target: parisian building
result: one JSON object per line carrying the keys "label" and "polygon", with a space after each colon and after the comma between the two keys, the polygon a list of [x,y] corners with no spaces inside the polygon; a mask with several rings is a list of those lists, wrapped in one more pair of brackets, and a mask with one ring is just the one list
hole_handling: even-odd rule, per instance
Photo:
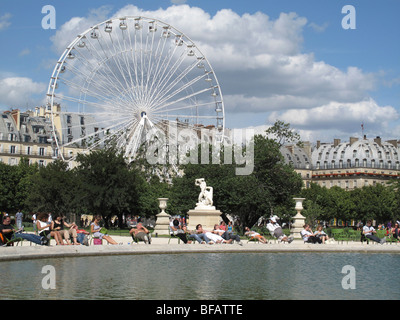
{"label": "parisian building", "polygon": [[364,134],[364,138],[350,137],[349,141],[342,142],[341,139],[334,139],[334,141],[329,143],[323,143],[318,141],[313,147],[310,142],[305,142],[302,147],[290,145],[281,147],[281,152],[284,156],[285,162],[292,165],[297,173],[301,176],[304,182],[304,187],[308,188],[311,183],[315,183],[323,187],[330,188],[334,186],[349,190],[366,186],[373,186],[377,184],[385,184],[390,180],[400,178],[399,141],[395,140],[383,141],[379,136],[369,140]]}
{"label": "parisian building", "polygon": [[55,110],[52,114],[48,107],[37,107],[33,110],[22,112],[18,109],[14,109],[10,111],[5,111],[1,114],[0,125],[0,162],[12,165],[17,165],[22,157],[28,158],[31,164],[36,163],[40,166],[44,166],[58,158],[59,152],[63,153],[65,159],[73,158],[77,153],[83,149],[85,141],[81,141],[59,150],[55,145],[51,117],[53,117],[57,133],[57,138],[64,143],[78,137],[87,130],[95,132],[96,129],[91,118],[79,116],[75,114],[64,114],[60,116],[60,106],[54,106]]}

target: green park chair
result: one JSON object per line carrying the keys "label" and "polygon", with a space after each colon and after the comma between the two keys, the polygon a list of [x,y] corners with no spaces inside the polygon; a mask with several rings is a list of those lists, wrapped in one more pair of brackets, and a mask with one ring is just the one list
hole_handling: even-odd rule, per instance
{"label": "green park chair", "polygon": [[377,237],[382,238],[386,237],[387,231],[385,230],[377,230],[376,232]]}
{"label": "green park chair", "polygon": [[332,238],[336,241],[342,241],[343,244],[343,241],[347,241],[348,243],[348,237],[345,233],[344,229],[332,229],[331,232]]}
{"label": "green park chair", "polygon": [[361,230],[355,230],[349,229],[348,232],[348,236],[349,240],[354,241],[359,241],[361,237]]}
{"label": "green park chair", "polygon": [[16,243],[17,247],[19,243],[20,243],[22,247],[22,243],[24,240],[23,238],[17,237],[10,240],[7,239],[4,234],[0,232],[0,242],[2,246],[14,246],[14,243]]}

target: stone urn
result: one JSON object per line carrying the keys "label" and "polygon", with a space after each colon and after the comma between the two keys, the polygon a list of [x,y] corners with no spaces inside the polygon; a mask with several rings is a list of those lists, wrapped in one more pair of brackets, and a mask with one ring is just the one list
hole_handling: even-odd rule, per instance
{"label": "stone urn", "polygon": [[294,222],[292,226],[294,227],[291,230],[291,236],[293,236],[295,240],[296,239],[302,239],[300,233],[303,229],[303,227],[305,223],[305,217],[300,212],[304,209],[302,204],[305,199],[306,198],[293,198],[295,201],[295,209],[297,213],[293,218]]}
{"label": "stone urn", "polygon": [[156,221],[156,225],[154,231],[155,235],[169,235],[170,215],[168,215],[165,211],[166,207],[167,209],[167,204],[168,198],[158,198],[159,203],[159,207],[161,210],[161,212],[155,216],[157,217]]}

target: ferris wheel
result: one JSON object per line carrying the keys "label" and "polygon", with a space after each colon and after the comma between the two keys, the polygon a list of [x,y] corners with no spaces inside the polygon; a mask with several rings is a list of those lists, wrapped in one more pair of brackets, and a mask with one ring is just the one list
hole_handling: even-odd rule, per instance
{"label": "ferris wheel", "polygon": [[85,152],[103,147],[108,141],[112,141],[121,149],[128,160],[132,161],[139,147],[146,140],[146,132],[154,127],[164,131],[167,123],[174,122],[184,128],[211,128],[215,133],[216,141],[222,141],[224,129],[224,106],[222,94],[215,72],[206,58],[191,39],[170,25],[158,20],[144,17],[123,17],[105,21],[90,28],[75,38],[62,54],[53,71],[47,91],[47,111],[51,114],[52,126],[52,142],[56,156],[68,161],[74,157],[64,151],[70,147]]}

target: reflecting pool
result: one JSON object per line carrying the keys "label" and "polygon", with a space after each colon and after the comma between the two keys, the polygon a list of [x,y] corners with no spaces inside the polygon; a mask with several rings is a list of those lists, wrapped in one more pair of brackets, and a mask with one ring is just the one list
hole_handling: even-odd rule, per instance
{"label": "reflecting pool", "polygon": [[[332,253],[199,253],[197,254],[157,254],[64,258],[0,262],[1,284],[0,299],[97,299],[196,300],[211,300],[320,299],[400,299],[400,287],[396,279],[399,268],[400,255],[392,254]],[[342,273],[342,268],[349,265],[355,268],[355,289],[343,289],[341,281],[350,274]],[[43,267],[47,265],[54,266],[56,289],[44,289],[42,283],[50,274],[42,273]]]}

